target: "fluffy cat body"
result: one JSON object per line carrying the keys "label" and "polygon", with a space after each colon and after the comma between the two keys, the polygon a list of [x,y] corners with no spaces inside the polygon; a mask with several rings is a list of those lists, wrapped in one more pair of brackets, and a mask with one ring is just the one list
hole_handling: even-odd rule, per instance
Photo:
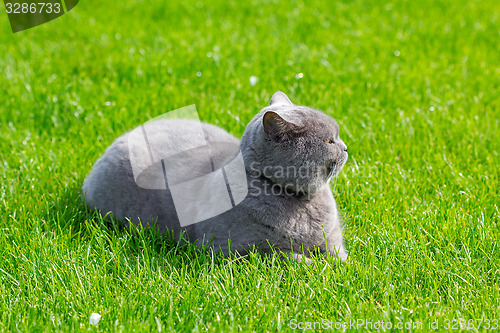
{"label": "fluffy cat body", "polygon": [[[118,219],[126,218],[135,224],[156,221],[156,227],[164,234],[168,229],[178,235],[184,230],[192,241],[209,242],[213,248],[226,254],[231,250],[244,251],[254,246],[265,252],[269,252],[271,246],[294,256],[309,255],[307,249],[317,248],[322,252],[333,252],[344,262],[347,258],[342,236],[342,228],[335,200],[329,186],[329,181],[343,166],[347,158],[347,148],[338,136],[339,127],[334,120],[320,111],[292,104],[285,94],[278,92],[271,98],[271,104],[256,115],[248,125],[240,143],[236,137],[213,125],[202,123],[203,133],[196,130],[195,121],[179,119],[155,121],[149,132],[149,140],[159,142],[172,154],[181,153],[191,140],[198,140],[200,135],[204,135],[209,145],[213,144],[211,156],[212,169],[224,166],[241,150],[245,165],[248,189],[248,194],[245,199],[233,208],[221,214],[198,223],[181,228],[169,188],[156,190],[146,189],[137,186],[132,170],[129,154],[129,132],[117,139],[96,163],[82,186],[87,204],[103,213],[110,213]],[[190,165],[211,162],[193,161]],[[227,145],[215,145],[225,141]],[[165,182],[164,178],[156,181]]]}

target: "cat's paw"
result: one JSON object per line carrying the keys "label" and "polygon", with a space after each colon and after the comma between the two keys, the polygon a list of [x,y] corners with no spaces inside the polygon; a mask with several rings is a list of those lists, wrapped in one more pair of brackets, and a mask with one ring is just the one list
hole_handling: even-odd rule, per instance
{"label": "cat's paw", "polygon": [[[335,256],[334,258],[334,262],[335,266],[340,263],[346,263],[349,259],[349,257],[347,253],[343,250],[338,253],[333,254],[331,254]],[[300,262],[304,262],[308,264],[312,264],[313,260],[303,254],[297,253],[292,253],[291,255],[290,253],[290,258]],[[327,259],[328,254],[325,254],[318,258],[325,259]]]}
{"label": "cat's paw", "polygon": [[293,253],[289,255],[294,259],[300,262],[304,262],[308,264],[311,264],[313,262],[312,259],[309,258],[302,254],[297,253]]}

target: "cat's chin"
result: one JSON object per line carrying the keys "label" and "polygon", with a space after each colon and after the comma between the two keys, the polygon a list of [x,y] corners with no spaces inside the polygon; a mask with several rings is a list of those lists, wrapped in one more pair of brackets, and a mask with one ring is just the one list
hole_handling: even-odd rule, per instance
{"label": "cat's chin", "polygon": [[342,170],[347,160],[348,156],[346,152],[344,152],[344,153],[341,157],[330,161],[326,166],[326,177],[328,183],[335,175],[337,175]]}

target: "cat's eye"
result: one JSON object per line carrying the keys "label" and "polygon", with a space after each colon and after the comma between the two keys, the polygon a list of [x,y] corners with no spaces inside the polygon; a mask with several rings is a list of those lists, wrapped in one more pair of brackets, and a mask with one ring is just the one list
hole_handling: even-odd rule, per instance
{"label": "cat's eye", "polygon": [[331,144],[335,144],[335,140],[333,139],[328,139],[330,140],[326,140],[325,142]]}

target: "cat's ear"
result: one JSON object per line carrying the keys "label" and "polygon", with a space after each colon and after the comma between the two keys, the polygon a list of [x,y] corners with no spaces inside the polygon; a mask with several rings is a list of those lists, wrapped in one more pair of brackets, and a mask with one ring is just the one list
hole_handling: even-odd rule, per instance
{"label": "cat's ear", "polygon": [[272,97],[270,103],[270,105],[293,105],[293,104],[287,96],[283,92],[279,91],[277,91]]}
{"label": "cat's ear", "polygon": [[272,139],[275,141],[281,142],[292,138],[296,136],[300,133],[299,126],[291,122],[287,121],[275,112],[271,111],[267,111],[264,115],[262,120],[265,133]]}

